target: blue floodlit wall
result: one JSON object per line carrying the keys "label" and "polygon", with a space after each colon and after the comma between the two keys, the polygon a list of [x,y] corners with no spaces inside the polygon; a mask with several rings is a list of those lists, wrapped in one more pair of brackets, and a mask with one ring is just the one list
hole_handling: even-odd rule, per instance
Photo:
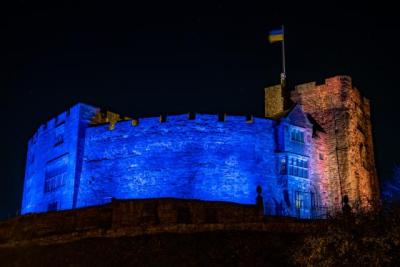
{"label": "blue floodlit wall", "polygon": [[[246,204],[255,204],[257,185],[262,187],[266,214],[271,214],[310,217],[310,203],[320,202],[318,189],[313,184],[322,174],[319,169],[312,136],[312,127],[299,105],[287,115],[277,120],[255,118],[251,123],[247,123],[244,116],[227,116],[224,122],[219,122],[217,115],[206,115],[198,114],[194,120],[189,120],[187,115],[170,116],[161,124],[158,117],[141,119],[138,125],[134,126],[131,121],[119,121],[112,130],[109,124],[89,126],[89,122],[100,109],[82,104],[78,104],[41,127],[29,142],[22,207],[22,214],[33,212],[41,212],[97,205],[110,202],[111,198],[130,199],[170,197],[209,200],[229,201]],[[293,131],[301,131],[304,139],[303,143],[291,139]],[[309,173],[303,177],[299,174],[291,175],[290,169],[306,169]],[[301,163],[308,166],[290,166]],[[286,164],[282,173],[282,162]]]}
{"label": "blue floodlit wall", "polygon": [[74,202],[74,190],[79,184],[79,176],[80,176],[83,154],[85,130],[89,121],[99,109],[83,104],[77,104],[69,110],[61,114],[40,127],[28,143],[28,149],[21,212],[23,214],[33,212],[42,212],[51,209],[70,209],[75,207]]}
{"label": "blue floodlit wall", "polygon": [[216,115],[197,115],[196,120],[188,120],[187,115],[169,116],[167,122],[161,124],[158,118],[142,119],[137,127],[129,121],[117,123],[114,130],[109,130],[108,125],[87,128],[83,167],[78,196],[78,206],[96,205],[110,201],[111,197],[122,199],[169,197],[232,201],[242,203],[255,204],[256,186],[261,185],[264,189],[264,193],[272,189],[271,185],[276,183],[275,135],[272,120],[255,118],[253,123],[246,123],[244,116],[228,116],[225,122],[218,122]]}

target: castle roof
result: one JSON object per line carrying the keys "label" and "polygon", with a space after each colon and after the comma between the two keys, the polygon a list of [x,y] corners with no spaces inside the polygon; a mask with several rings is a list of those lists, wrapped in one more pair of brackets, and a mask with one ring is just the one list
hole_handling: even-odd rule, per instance
{"label": "castle roof", "polygon": [[312,126],[313,130],[313,136],[317,135],[317,132],[320,132],[325,133],[325,131],[321,125],[309,114],[304,112],[300,104],[294,103],[290,108],[283,111],[279,113],[272,117],[271,118],[275,120],[280,120],[283,118],[289,119],[290,123],[301,127],[308,127]]}

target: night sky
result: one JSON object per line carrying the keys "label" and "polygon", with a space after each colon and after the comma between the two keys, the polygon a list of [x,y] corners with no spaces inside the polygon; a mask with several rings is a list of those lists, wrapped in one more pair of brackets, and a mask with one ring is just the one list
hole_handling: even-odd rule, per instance
{"label": "night sky", "polygon": [[347,4],[296,5],[279,1],[256,4],[246,0],[234,5],[229,1],[214,1],[212,5],[190,3],[178,4],[150,2],[146,5],[133,4],[127,5],[117,4],[113,1],[93,2],[53,1],[39,4],[35,1],[12,1],[0,7],[0,68],[1,132],[0,219],[15,214],[20,206],[22,191],[27,142],[41,124],[78,102],[82,102],[106,108],[125,115],[149,116],[163,113],[174,114],[192,111],[207,113],[226,112],[230,114],[253,114],[263,116],[264,87],[278,83],[280,70],[280,44],[268,44],[268,31],[284,24],[286,32],[287,72],[289,86],[311,81],[323,82],[326,77],[343,74],[352,76],[354,85],[371,101],[373,127],[377,166],[381,181],[389,176],[394,165],[400,163],[400,128],[398,115],[400,82],[398,70],[400,39],[399,23],[395,6],[374,6],[363,3],[360,7]]}

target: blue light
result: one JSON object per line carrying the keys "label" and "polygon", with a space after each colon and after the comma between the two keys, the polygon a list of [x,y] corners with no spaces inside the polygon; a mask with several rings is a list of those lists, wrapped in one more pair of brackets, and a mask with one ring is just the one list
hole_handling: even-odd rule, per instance
{"label": "blue light", "polygon": [[113,131],[109,131],[107,125],[90,128],[86,131],[85,157],[78,196],[78,206],[95,205],[111,197],[122,198],[143,198],[166,197],[191,198],[207,200],[222,200],[243,203],[254,204],[256,195],[255,190],[258,184],[266,186],[266,181],[274,179],[273,167],[275,163],[274,150],[275,150],[273,121],[262,119],[257,119],[251,124],[246,123],[244,117],[230,117],[224,122],[217,122],[217,116],[211,115],[198,115],[195,120],[188,120],[186,115],[168,117],[167,123],[159,123],[158,118],[150,118],[141,120],[139,126],[133,127],[130,121],[118,123]]}
{"label": "blue light", "polygon": [[[308,191],[310,186],[309,180],[281,178],[280,168],[282,140],[290,139],[290,134],[285,135],[285,123],[263,118],[256,118],[249,124],[244,116],[227,116],[224,122],[219,122],[217,115],[204,115],[198,114],[194,120],[189,120],[187,115],[169,116],[166,122],[160,123],[159,118],[151,118],[141,119],[136,127],[131,121],[122,121],[117,123],[111,131],[108,125],[97,125],[88,127],[90,118],[99,110],[79,103],[70,110],[70,114],[64,113],[48,123],[47,128],[41,127],[29,143],[22,213],[35,212],[42,212],[52,209],[68,209],[107,203],[113,198],[124,199],[169,197],[229,201],[246,204],[256,204],[256,189],[259,184],[263,189],[263,197],[272,214],[277,206],[285,204],[284,193],[286,189],[286,202],[288,202],[288,189],[294,197],[294,190]],[[304,154],[307,150],[305,144],[295,144],[299,152]]]}

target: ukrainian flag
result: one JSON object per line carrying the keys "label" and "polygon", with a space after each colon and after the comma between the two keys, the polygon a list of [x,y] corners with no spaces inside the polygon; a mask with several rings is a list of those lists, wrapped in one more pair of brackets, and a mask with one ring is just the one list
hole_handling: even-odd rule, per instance
{"label": "ukrainian flag", "polygon": [[273,30],[269,32],[269,42],[271,43],[283,41],[284,35],[284,31],[282,27],[281,29]]}

